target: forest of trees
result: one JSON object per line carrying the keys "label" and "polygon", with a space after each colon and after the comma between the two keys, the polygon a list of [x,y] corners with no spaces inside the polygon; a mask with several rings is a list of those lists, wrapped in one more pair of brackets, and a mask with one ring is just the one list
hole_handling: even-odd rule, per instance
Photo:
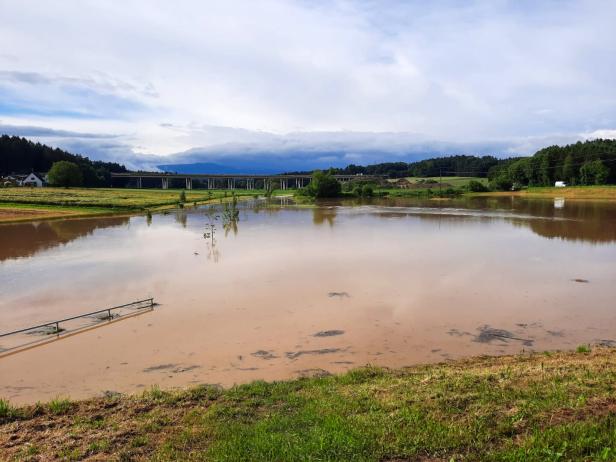
{"label": "forest of trees", "polygon": [[83,186],[98,187],[109,186],[111,182],[110,172],[126,172],[127,170],[124,166],[117,163],[94,161],[82,156],[69,153],[60,149],[49,147],[20,137],[3,135],[0,138],[0,175],[7,175],[13,173],[47,172],[55,162],[64,161],[72,162],[78,165],[82,175],[82,182]]}
{"label": "forest of trees", "polygon": [[563,181],[570,185],[581,185],[612,184],[616,183],[616,140],[597,139],[592,141],[580,142],[565,146],[551,146],[540,150],[531,157],[507,159],[491,168],[488,175],[491,184],[496,189],[508,189],[512,187],[535,186],[553,186],[555,181]]}
{"label": "forest of trees", "polygon": [[486,177],[489,170],[494,167],[506,161],[492,156],[455,155],[446,157],[432,158],[410,163],[401,162],[387,163],[383,163],[365,166],[360,166],[352,164],[344,168],[333,169],[334,173],[339,174],[350,174],[383,175],[389,178],[420,177],[438,176],[442,173],[445,176],[469,176]]}
{"label": "forest of trees", "polygon": [[414,177],[463,176],[488,177],[492,188],[506,190],[512,187],[539,186],[553,186],[556,181],[563,181],[570,185],[616,184],[616,140],[597,139],[564,146],[552,146],[541,149],[530,157],[519,157],[500,159],[493,156],[484,156],[460,155],[427,159],[410,163],[401,162],[376,164],[367,166],[350,165],[346,167],[331,170],[337,174],[350,174],[383,175],[389,178]]}

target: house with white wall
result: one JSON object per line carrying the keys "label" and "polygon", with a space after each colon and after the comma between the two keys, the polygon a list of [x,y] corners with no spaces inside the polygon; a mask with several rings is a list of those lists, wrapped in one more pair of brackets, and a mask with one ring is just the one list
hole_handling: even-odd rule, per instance
{"label": "house with white wall", "polygon": [[42,176],[35,173],[31,173],[26,175],[13,175],[15,178],[19,186],[28,187],[43,187],[45,182]]}

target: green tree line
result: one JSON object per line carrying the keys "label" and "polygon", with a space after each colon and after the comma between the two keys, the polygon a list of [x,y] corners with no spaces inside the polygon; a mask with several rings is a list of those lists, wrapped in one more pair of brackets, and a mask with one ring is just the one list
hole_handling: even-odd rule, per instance
{"label": "green tree line", "polygon": [[497,189],[508,189],[512,187],[533,186],[552,186],[557,181],[563,181],[570,185],[595,185],[616,183],[616,140],[597,139],[592,141],[580,142],[565,146],[552,146],[541,149],[531,157],[508,159],[491,168],[488,174],[491,185]]}
{"label": "green tree line", "polygon": [[491,156],[455,155],[446,157],[432,158],[409,163],[403,162],[394,162],[382,163],[365,166],[361,166],[352,164],[344,168],[333,169],[334,174],[350,174],[381,175],[391,178],[416,177],[433,177],[442,174],[448,176],[470,176],[485,177],[491,168],[504,162],[504,160]]}
{"label": "green tree line", "polygon": [[128,172],[125,167],[117,163],[90,160],[86,157],[69,153],[58,148],[54,148],[19,137],[15,136],[1,135],[0,140],[0,175],[7,175],[13,173],[28,173],[33,172],[44,173],[49,171],[54,163],[62,161],[72,162],[78,166],[84,186],[95,187],[109,186],[111,182],[111,172]]}

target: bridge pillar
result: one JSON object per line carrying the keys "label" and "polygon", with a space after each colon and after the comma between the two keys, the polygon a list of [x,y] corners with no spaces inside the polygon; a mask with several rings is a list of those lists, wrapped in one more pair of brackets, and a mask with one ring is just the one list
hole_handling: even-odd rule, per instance
{"label": "bridge pillar", "polygon": [[141,189],[142,187],[142,177],[138,177],[138,188]]}
{"label": "bridge pillar", "polygon": [[185,181],[186,181],[186,189],[188,190],[192,189],[192,179],[187,177]]}
{"label": "bridge pillar", "polygon": [[168,178],[162,177],[162,189],[168,189]]}

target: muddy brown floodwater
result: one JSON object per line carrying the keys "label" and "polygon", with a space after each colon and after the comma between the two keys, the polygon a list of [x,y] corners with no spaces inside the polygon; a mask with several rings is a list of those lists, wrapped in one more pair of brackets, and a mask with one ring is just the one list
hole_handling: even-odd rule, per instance
{"label": "muddy brown floodwater", "polygon": [[[261,201],[242,203],[239,223],[225,230],[216,210],[189,209],[146,217],[65,220],[0,226],[0,333],[43,322],[152,296],[160,304],[153,311],[112,323],[99,322],[100,327],[17,353],[0,355],[0,396],[20,404],[62,396],[86,397],[110,391],[132,393],[156,384],[162,387],[182,387],[200,383],[229,385],[259,379],[273,380],[305,375],[335,373],[367,363],[395,367],[480,354],[503,354],[523,351],[573,348],[582,343],[616,344],[616,203],[502,198],[494,199],[424,202],[401,200],[367,203],[325,203],[318,207],[267,206]],[[210,224],[214,225],[214,236],[203,237]],[[15,346],[0,337],[0,349]]]}

